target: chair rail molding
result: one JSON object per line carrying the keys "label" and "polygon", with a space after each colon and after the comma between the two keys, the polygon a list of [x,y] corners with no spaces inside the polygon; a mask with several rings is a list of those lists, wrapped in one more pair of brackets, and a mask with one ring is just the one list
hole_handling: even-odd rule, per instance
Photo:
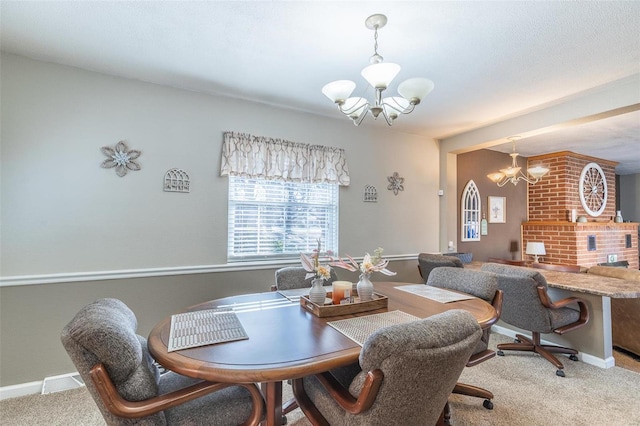
{"label": "chair rail molding", "polygon": [[[29,275],[21,275],[0,277],[0,287],[77,282],[124,279],[179,275],[202,274],[279,268],[284,266],[299,265],[299,259],[244,262],[229,263],[225,264],[203,265],[172,267],[98,271]],[[418,254],[384,255],[391,262],[409,260],[417,260]],[[362,257],[353,259],[362,262]]]}

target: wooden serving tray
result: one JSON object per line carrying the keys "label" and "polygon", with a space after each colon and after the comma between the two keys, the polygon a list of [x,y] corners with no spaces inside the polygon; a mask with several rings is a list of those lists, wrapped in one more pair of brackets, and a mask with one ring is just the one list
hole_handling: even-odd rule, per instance
{"label": "wooden serving tray", "polygon": [[[388,296],[373,292],[373,300],[364,302],[356,302],[347,304],[335,305],[328,305],[320,306],[310,301],[308,294],[300,297],[300,305],[318,317],[325,317],[346,315],[386,308],[388,305]],[[331,298],[333,292],[327,292],[327,298]],[[357,292],[353,291],[354,296],[357,297]]]}

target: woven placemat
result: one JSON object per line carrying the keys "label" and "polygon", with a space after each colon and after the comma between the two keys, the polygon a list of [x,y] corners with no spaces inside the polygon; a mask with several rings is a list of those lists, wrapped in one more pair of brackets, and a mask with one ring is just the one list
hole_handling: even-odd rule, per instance
{"label": "woven placemat", "polygon": [[218,343],[249,339],[235,312],[228,308],[195,311],[172,315],[168,348],[168,352]]}
{"label": "woven placemat", "polygon": [[393,311],[352,318],[328,322],[326,323],[352,340],[362,346],[369,336],[379,329],[393,325],[419,320],[420,318],[398,310]]}

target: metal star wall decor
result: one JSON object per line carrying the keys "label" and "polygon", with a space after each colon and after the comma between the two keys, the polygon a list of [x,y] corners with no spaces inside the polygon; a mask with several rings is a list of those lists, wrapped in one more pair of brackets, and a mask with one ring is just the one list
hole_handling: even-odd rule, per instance
{"label": "metal star wall decor", "polygon": [[400,177],[398,173],[394,171],[393,175],[388,177],[389,184],[387,188],[388,190],[392,190],[394,193],[394,195],[397,195],[399,191],[404,191],[404,188],[403,184],[404,182],[404,178]]}
{"label": "metal star wall decor", "polygon": [[129,170],[138,171],[142,168],[135,160],[141,155],[141,151],[137,150],[129,150],[125,142],[123,141],[119,141],[114,148],[106,146],[101,148],[101,152],[108,157],[108,158],[101,163],[101,168],[115,168],[117,176],[121,177],[125,176]]}

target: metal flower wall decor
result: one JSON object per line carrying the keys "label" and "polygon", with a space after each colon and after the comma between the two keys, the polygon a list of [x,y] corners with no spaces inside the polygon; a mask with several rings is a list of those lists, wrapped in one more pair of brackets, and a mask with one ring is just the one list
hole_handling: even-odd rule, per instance
{"label": "metal flower wall decor", "polygon": [[393,175],[388,177],[389,184],[387,188],[388,190],[392,190],[394,193],[394,195],[397,195],[399,191],[404,191],[404,178],[400,177],[398,173],[399,172],[394,172]]}
{"label": "metal flower wall decor", "polygon": [[125,142],[123,141],[119,141],[114,148],[106,146],[101,148],[101,152],[108,157],[108,158],[101,163],[101,168],[115,168],[117,176],[121,177],[125,176],[129,170],[138,171],[142,168],[135,160],[141,155],[141,151],[137,150],[129,150]]}

